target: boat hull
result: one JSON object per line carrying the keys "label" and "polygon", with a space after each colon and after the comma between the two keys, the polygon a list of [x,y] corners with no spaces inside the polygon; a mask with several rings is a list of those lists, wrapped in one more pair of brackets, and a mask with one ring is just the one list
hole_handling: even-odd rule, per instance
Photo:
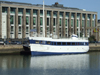
{"label": "boat hull", "polygon": [[89,46],[71,46],[73,45],[69,46],[58,46],[46,45],[32,44],[30,44],[31,51],[31,55],[55,55],[68,54],[73,54],[84,53],[88,52],[89,48]]}
{"label": "boat hull", "polygon": [[59,52],[61,53],[53,52],[43,52],[31,51],[31,55],[34,56],[38,56],[51,55],[58,55],[71,54],[82,54],[87,52]]}

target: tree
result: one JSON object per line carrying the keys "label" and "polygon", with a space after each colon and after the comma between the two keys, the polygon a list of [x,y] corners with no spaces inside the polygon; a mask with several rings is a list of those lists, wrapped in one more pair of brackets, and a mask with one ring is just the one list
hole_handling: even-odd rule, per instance
{"label": "tree", "polygon": [[95,37],[96,36],[92,35],[88,38],[89,42],[93,42],[96,41]]}

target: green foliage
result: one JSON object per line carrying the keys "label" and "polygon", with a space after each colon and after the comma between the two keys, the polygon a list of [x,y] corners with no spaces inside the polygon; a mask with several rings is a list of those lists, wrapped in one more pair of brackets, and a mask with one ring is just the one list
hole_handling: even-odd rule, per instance
{"label": "green foliage", "polygon": [[80,37],[82,37],[82,35],[84,34],[80,33]]}
{"label": "green foliage", "polygon": [[96,41],[95,37],[96,36],[92,35],[87,39],[91,42]]}

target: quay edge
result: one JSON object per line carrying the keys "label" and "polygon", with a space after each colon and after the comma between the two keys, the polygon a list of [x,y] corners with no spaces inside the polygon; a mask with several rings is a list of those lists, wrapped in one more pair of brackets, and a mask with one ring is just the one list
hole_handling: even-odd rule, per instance
{"label": "quay edge", "polygon": [[[29,54],[27,55],[31,54],[29,48],[22,47],[24,46],[22,45],[0,45],[0,54]],[[89,44],[89,52],[95,52],[100,51],[100,43],[93,43]]]}

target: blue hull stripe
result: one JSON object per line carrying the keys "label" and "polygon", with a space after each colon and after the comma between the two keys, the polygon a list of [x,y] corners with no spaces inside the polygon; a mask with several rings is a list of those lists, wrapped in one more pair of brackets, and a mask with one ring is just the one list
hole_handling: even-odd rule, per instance
{"label": "blue hull stripe", "polygon": [[43,52],[31,51],[31,55],[34,56],[38,56],[51,55],[56,55],[69,54],[78,54],[87,53],[85,52],[65,52],[67,53],[63,52],[62,53],[52,52]]}

